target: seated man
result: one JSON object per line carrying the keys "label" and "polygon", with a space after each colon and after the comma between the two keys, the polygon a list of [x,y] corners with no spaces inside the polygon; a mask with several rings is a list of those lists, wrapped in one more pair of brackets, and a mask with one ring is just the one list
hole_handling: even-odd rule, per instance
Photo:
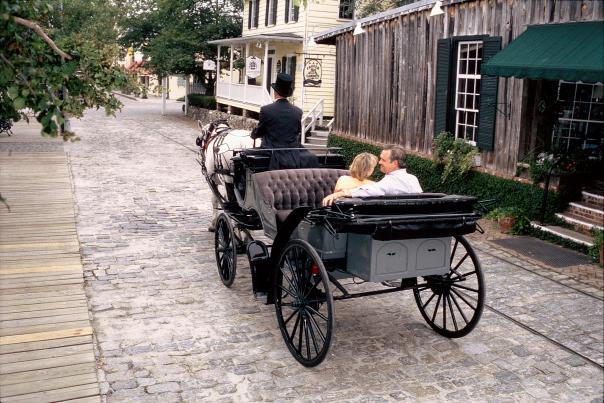
{"label": "seated man", "polygon": [[[279,73],[276,82],[271,84],[273,90],[274,103],[261,107],[258,124],[251,134],[252,139],[262,138],[262,149],[285,148],[304,148],[300,142],[302,110],[288,102],[287,98],[293,94],[293,79],[289,74]],[[318,160],[314,155],[306,150],[277,150],[271,152],[271,158],[269,166],[269,170],[293,168],[311,168],[318,167]]]}
{"label": "seated man", "polygon": [[380,181],[373,183],[365,184],[357,188],[338,191],[324,198],[322,202],[323,206],[329,206],[337,199],[345,197],[395,196],[410,193],[422,193],[422,189],[417,178],[406,171],[405,154],[402,147],[394,145],[388,145],[381,151],[379,163],[380,171],[386,175]]}

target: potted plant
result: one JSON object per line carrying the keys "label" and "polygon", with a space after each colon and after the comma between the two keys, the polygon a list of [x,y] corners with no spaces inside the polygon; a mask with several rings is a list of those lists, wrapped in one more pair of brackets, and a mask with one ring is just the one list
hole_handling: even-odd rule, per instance
{"label": "potted plant", "polygon": [[526,233],[530,224],[530,222],[522,209],[515,207],[498,207],[485,216],[490,219],[498,222],[500,231],[506,234],[513,234],[518,235]]}

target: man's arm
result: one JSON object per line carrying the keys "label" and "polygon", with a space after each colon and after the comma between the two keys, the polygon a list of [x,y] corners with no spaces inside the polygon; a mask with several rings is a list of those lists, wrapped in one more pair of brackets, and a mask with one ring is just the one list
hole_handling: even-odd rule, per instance
{"label": "man's arm", "polygon": [[260,110],[259,119],[258,125],[252,130],[251,135],[250,135],[252,139],[256,139],[262,137],[266,134],[266,114],[262,107]]}

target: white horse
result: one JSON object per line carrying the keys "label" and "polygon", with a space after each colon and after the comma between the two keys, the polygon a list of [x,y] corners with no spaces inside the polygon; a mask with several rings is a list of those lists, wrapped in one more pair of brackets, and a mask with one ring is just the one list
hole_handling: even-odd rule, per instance
{"label": "white horse", "polygon": [[[198,145],[201,147],[202,159],[205,169],[204,174],[211,182],[215,184],[221,195],[224,201],[229,199],[227,187],[233,185],[233,178],[226,172],[230,172],[232,156],[234,150],[238,150],[259,147],[261,143],[259,139],[257,140],[252,139],[250,131],[237,129],[235,130],[231,129],[226,120],[217,120],[205,125],[198,119],[198,126],[202,133],[198,138]],[[207,230],[213,231],[220,205],[217,198],[214,194],[212,197],[212,221]]]}

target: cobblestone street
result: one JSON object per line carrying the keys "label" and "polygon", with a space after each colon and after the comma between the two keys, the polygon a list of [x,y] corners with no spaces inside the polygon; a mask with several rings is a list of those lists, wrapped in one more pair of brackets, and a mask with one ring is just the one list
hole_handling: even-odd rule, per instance
{"label": "cobblestone street", "polygon": [[89,111],[83,119],[71,123],[81,142],[65,144],[75,191],[77,227],[86,278],[86,292],[92,319],[102,395],[110,402],[235,401],[454,401],[553,401],[602,402],[604,379],[604,336],[602,291],[592,288],[571,288],[561,273],[549,277],[479,240],[475,244],[487,279],[487,306],[476,329],[463,339],[446,339],[430,329],[420,315],[411,291],[335,303],[336,330],[328,360],[311,370],[296,363],[283,341],[272,306],[262,305],[253,298],[247,260],[241,256],[234,285],[229,290],[220,283],[214,258],[214,236],[207,229],[211,215],[210,194],[197,162],[195,139],[198,133],[195,122],[183,116],[180,103],[168,102],[167,116],[161,116],[158,99],[134,101],[123,100],[125,106],[116,118],[106,117],[103,111]]}

